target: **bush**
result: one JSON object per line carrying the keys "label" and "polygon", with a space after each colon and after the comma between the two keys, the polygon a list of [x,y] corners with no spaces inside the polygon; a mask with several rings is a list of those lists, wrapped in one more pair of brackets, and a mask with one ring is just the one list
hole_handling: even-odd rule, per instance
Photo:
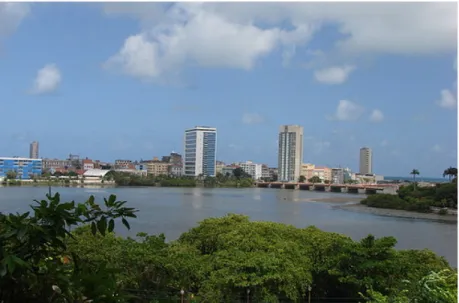
{"label": "bush", "polygon": [[447,215],[448,214],[448,210],[445,208],[443,208],[439,210],[438,214],[441,215]]}
{"label": "bush", "polygon": [[361,204],[364,204],[370,207],[381,208],[401,209],[405,209],[407,202],[404,200],[395,195],[387,194],[378,194],[376,195],[371,195],[369,196],[365,199],[361,201]]}

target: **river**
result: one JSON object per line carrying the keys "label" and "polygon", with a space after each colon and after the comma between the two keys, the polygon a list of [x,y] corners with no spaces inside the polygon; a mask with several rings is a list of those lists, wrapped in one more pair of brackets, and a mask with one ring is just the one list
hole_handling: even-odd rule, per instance
{"label": "river", "polygon": [[[253,220],[275,221],[293,225],[301,228],[313,225],[323,230],[345,234],[357,240],[370,234],[380,237],[385,236],[394,236],[398,241],[396,248],[405,249],[422,249],[427,248],[446,258],[452,266],[457,267],[457,225],[413,219],[378,216],[373,214],[355,212],[332,208],[337,203],[307,202],[315,199],[332,198],[343,198],[355,199],[355,195],[334,193],[259,188],[241,189],[167,188],[63,188],[53,188],[53,192],[59,191],[63,200],[81,202],[93,194],[97,201],[116,193],[118,200],[128,200],[128,206],[139,209],[138,218],[130,220],[131,228],[129,232],[119,226],[117,230],[120,234],[133,236],[138,232],[146,232],[152,234],[164,233],[169,241],[178,238],[180,234],[197,225],[198,222],[206,218],[223,216],[229,213],[235,213],[247,215]],[[2,187],[0,191],[0,212],[23,212],[29,210],[28,205],[32,204],[33,199],[43,199],[48,191],[48,187]]]}

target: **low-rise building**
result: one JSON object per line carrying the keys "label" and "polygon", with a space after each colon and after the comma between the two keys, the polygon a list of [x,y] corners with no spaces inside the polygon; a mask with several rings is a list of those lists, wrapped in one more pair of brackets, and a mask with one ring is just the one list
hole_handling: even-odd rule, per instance
{"label": "low-rise building", "polygon": [[220,161],[216,161],[216,174],[220,173],[221,175],[222,173],[223,168],[227,165],[224,162]]}
{"label": "low-rise building", "polygon": [[8,157],[0,157],[0,177],[8,177],[9,173],[14,174],[15,179],[23,179],[25,180],[33,178],[35,176],[41,176],[42,172],[42,159],[23,158],[15,157],[12,158]]}
{"label": "low-rise building", "polygon": [[331,171],[331,180],[330,180],[332,184],[344,184],[344,169],[342,168],[332,168]]}
{"label": "low-rise building", "polygon": [[85,170],[94,169],[95,167],[94,162],[90,159],[87,158],[82,160],[83,169]]}
{"label": "low-rise building", "polygon": [[228,165],[222,168],[222,175],[225,176],[230,177],[234,176],[234,172],[233,174],[234,169],[238,168],[240,166],[232,165]]}
{"label": "low-rise building", "polygon": [[147,171],[149,175],[157,176],[164,175],[169,175],[169,169],[170,163],[160,161],[156,156],[152,161],[149,161],[146,163],[147,167]]}
{"label": "low-rise building", "polygon": [[239,166],[241,169],[252,177],[252,179],[256,180],[260,180],[262,177],[262,164],[258,164],[254,163],[251,161],[248,161],[244,162],[236,163],[236,166]]}
{"label": "low-rise building", "polygon": [[42,159],[42,169],[47,171],[53,169],[58,169],[62,168],[66,169],[72,166],[71,161],[67,159],[67,160],[54,159],[44,158],[46,159]]}
{"label": "low-rise building", "polygon": [[268,166],[264,164],[262,164],[262,177],[260,177],[264,180],[270,180],[271,178],[270,170]]}
{"label": "low-rise building", "polygon": [[115,160],[115,169],[128,169],[132,168],[133,164],[133,162],[132,160],[128,160],[118,159],[119,160]]}

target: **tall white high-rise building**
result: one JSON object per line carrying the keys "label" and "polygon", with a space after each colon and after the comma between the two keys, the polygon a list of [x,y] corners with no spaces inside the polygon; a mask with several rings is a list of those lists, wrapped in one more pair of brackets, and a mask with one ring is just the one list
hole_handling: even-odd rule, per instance
{"label": "tall white high-rise building", "polygon": [[185,132],[184,153],[184,176],[198,176],[202,174],[204,176],[216,176],[216,152],[217,130],[214,128],[203,126],[196,126],[195,128],[186,130]]}
{"label": "tall white high-rise building", "polygon": [[362,174],[372,174],[372,151],[370,148],[366,147],[362,147],[360,150],[360,158],[359,173]]}
{"label": "tall white high-rise building", "polygon": [[39,157],[39,143],[37,141],[33,141],[30,145],[29,156],[29,158],[34,159],[38,159]]}
{"label": "tall white high-rise building", "polygon": [[294,181],[298,181],[301,174],[301,170],[303,159],[303,127],[298,125],[284,125],[279,128],[279,135],[278,166],[278,180],[283,182]]}

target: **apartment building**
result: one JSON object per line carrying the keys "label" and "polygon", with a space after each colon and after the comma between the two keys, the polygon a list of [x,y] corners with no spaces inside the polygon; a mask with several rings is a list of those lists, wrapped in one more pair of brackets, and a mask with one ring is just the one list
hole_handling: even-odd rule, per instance
{"label": "apartment building", "polygon": [[227,165],[224,162],[220,161],[216,161],[216,174],[221,173],[222,173],[223,168]]}
{"label": "apartment building", "polygon": [[165,175],[169,175],[169,167],[171,164],[167,162],[163,162],[161,161],[156,157],[151,161],[146,162],[147,172],[150,175],[156,176]]}
{"label": "apartment building", "polygon": [[361,175],[372,174],[372,163],[373,165],[372,156],[372,152],[371,148],[366,147],[362,147],[360,150],[360,159],[359,172]]}
{"label": "apartment building", "polygon": [[216,151],[217,129],[215,128],[204,126],[197,126],[194,128],[185,130],[184,149],[185,150],[184,157],[184,175],[189,176],[197,176],[201,175],[206,176],[216,176]]}
{"label": "apartment building", "polygon": [[30,145],[29,158],[34,159],[38,159],[39,157],[39,143],[37,141],[33,141]]}
{"label": "apartment building", "polygon": [[117,159],[119,160],[115,160],[115,169],[131,169],[135,168],[135,165],[134,165],[132,160]]}
{"label": "apartment building", "polygon": [[17,157],[12,158],[8,157],[0,157],[0,177],[5,178],[10,171],[14,172],[16,176],[16,179],[24,179],[22,180],[30,179],[34,176],[41,176],[42,172],[42,159],[21,158]]}
{"label": "apartment building", "polygon": [[256,180],[260,180],[262,177],[262,164],[258,164],[254,163],[251,161],[248,161],[244,162],[236,163],[236,166],[239,166],[241,169],[252,177],[252,179]]}
{"label": "apartment building", "polygon": [[303,159],[303,127],[296,125],[284,125],[279,128],[279,143],[278,158],[279,180],[285,182],[296,181],[299,179],[301,172],[301,167]]}
{"label": "apartment building", "polygon": [[268,180],[272,178],[271,177],[270,170],[268,166],[264,164],[262,164],[262,174],[261,178],[264,180]]}

